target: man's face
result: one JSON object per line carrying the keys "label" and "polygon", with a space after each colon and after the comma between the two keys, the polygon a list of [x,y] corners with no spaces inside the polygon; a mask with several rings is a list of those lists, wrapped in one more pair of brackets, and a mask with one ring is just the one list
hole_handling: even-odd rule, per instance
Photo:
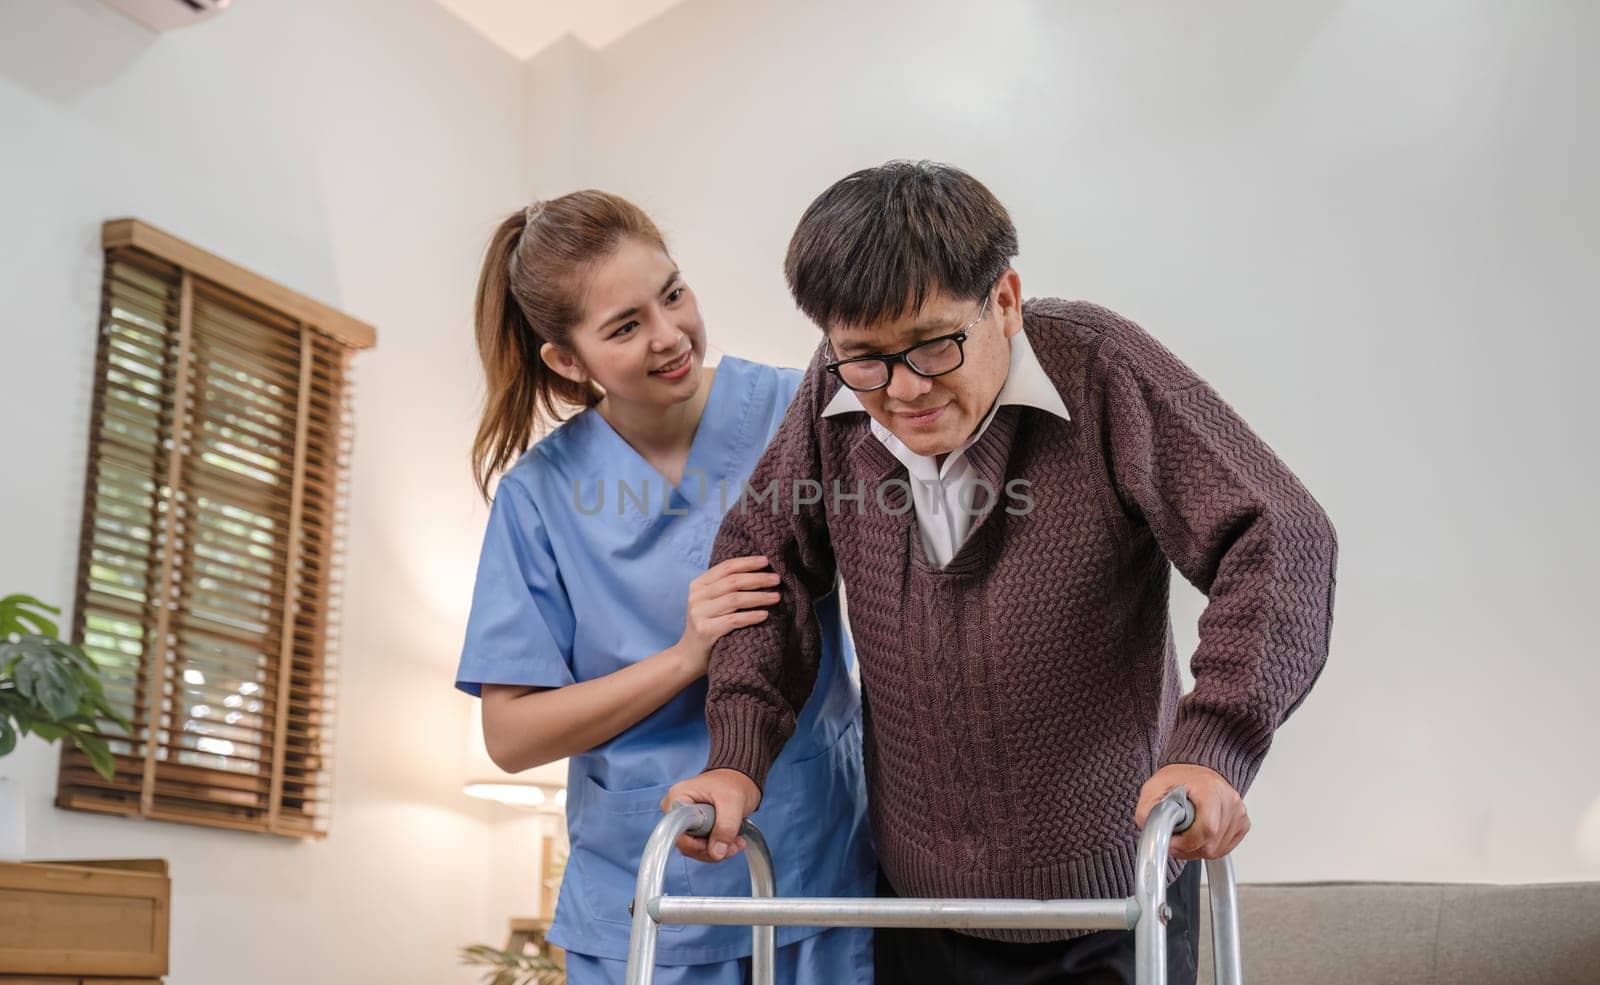
{"label": "man's face", "polygon": [[[1021,329],[1020,280],[1015,270],[1008,270],[992,289],[984,316],[967,330],[962,366],[946,374],[930,378],[913,373],[904,362],[895,362],[888,386],[855,394],[867,412],[917,454],[938,457],[958,449],[985,419],[1008,375],[1011,338]],[[984,300],[959,300],[941,292],[930,296],[919,311],[896,319],[868,325],[834,324],[826,333],[835,359],[899,352],[924,341],[957,332],[979,315]]]}

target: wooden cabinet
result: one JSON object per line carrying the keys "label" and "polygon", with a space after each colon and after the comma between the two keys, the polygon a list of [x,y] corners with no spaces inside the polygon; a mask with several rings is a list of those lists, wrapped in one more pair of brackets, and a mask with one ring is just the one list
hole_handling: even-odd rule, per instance
{"label": "wooden cabinet", "polygon": [[156,985],[167,972],[170,886],[165,860],[96,861],[0,863],[0,984],[15,985]]}

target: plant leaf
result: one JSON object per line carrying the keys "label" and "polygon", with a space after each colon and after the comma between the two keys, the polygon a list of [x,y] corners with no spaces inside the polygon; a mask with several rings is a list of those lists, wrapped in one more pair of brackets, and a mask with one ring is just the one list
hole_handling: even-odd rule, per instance
{"label": "plant leaf", "polygon": [[28,595],[12,594],[0,600],[0,636],[8,636],[12,633],[34,633],[51,637],[59,637],[59,629],[54,621],[34,609],[59,616],[60,610]]}
{"label": "plant leaf", "polygon": [[14,679],[15,666],[20,660],[24,651],[19,643],[11,643],[0,633],[0,679]]}
{"label": "plant leaf", "polygon": [[0,600],[0,639],[8,638],[12,633],[20,633],[23,628],[16,615],[22,600],[26,599],[26,596],[16,595],[9,595]]}
{"label": "plant leaf", "polygon": [[30,606],[43,609],[53,614],[59,614],[60,608],[51,606],[34,597],[25,594],[15,593],[0,599],[0,610],[25,606]]}
{"label": "plant leaf", "polygon": [[[32,732],[47,741],[55,742],[69,734],[69,729],[62,726],[45,722],[33,722],[32,727]],[[24,728],[25,734],[28,729]]]}
{"label": "plant leaf", "polygon": [[50,716],[57,719],[68,717],[75,712],[83,698],[85,690],[71,661],[62,658],[59,650],[64,644],[36,634],[22,637],[18,644],[23,651],[22,657],[15,666],[14,675],[19,691],[23,696],[43,707]]}
{"label": "plant leaf", "polygon": [[132,727],[131,721],[122,714],[104,698],[96,698],[92,705],[99,716],[116,724],[125,732],[131,731]]}
{"label": "plant leaf", "polygon": [[32,633],[59,639],[59,627],[54,621],[34,613],[23,611],[19,611],[16,615],[19,622],[27,625]]}
{"label": "plant leaf", "polygon": [[80,678],[87,692],[91,695],[97,696],[103,694],[103,684],[99,677],[100,667],[80,651],[77,654],[80,659],[79,667],[80,671]]}
{"label": "plant leaf", "polygon": [[15,748],[19,735],[36,734],[50,742],[69,740],[86,754],[96,772],[109,780],[115,773],[115,759],[99,729],[102,718],[130,731],[132,725],[106,698],[99,677],[102,669],[80,646],[54,637],[59,627],[42,613],[59,613],[57,609],[26,595],[10,595],[0,600],[0,694],[1,756]]}
{"label": "plant leaf", "polygon": [[565,980],[562,967],[547,956],[502,950],[489,945],[478,944],[461,947],[460,952],[462,963],[483,966],[489,969],[481,978],[488,985],[527,985],[534,983],[557,985]]}
{"label": "plant leaf", "polygon": [[104,739],[94,734],[78,732],[72,732],[71,736],[74,744],[88,756],[95,771],[105,780],[112,780],[115,770],[115,759]]}
{"label": "plant leaf", "polygon": [[131,731],[131,721],[105,699],[101,697],[93,699],[92,706],[94,711],[98,717],[103,718],[121,727],[124,732]]}
{"label": "plant leaf", "polygon": [[94,680],[100,671],[100,666],[76,644],[65,641],[57,641],[57,651],[62,658],[67,660],[86,678]]}

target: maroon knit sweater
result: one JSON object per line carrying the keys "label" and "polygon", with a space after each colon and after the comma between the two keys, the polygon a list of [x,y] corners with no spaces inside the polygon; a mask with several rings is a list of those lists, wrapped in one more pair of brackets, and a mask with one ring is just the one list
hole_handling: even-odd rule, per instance
{"label": "maroon knit sweater", "polygon": [[[757,491],[778,480],[781,505],[747,499],[729,510],[712,559],[764,553],[782,577],[782,601],[767,621],[726,635],[712,652],[707,717],[712,742],[708,768],[735,768],[762,784],[814,682],[820,648],[811,604],[842,576],[863,681],[870,813],[880,862],[897,891],[905,896],[1051,899],[1126,897],[1133,891],[1137,839],[1134,813],[1139,786],[1164,764],[1192,763],[1214,768],[1242,793],[1249,787],[1277,728],[1308,693],[1327,656],[1334,588],[1336,538],[1328,517],[1292,473],[1211,388],[1138,326],[1106,309],[1083,302],[1036,300],[1023,307],[1028,339],[1071,414],[1071,421],[1027,407],[1003,406],[967,455],[992,490],[1025,479],[1032,504],[1001,494],[942,570],[926,559],[905,487],[891,482],[880,505],[874,491],[906,470],[869,430],[867,415],[819,416],[840,384],[823,370],[820,347],[783,423],[749,481]],[[1196,688],[1182,700],[1167,603],[1171,565],[1208,596],[1192,664]],[[821,502],[792,511],[791,482],[821,480]],[[1015,941],[1063,939],[1074,931],[984,932],[977,935]],[[832,495],[857,491],[866,482],[865,504]]]}

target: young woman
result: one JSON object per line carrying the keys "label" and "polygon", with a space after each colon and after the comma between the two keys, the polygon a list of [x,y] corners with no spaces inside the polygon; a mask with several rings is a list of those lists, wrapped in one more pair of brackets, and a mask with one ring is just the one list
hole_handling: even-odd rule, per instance
{"label": "young woman", "polygon": [[[717,529],[786,410],[801,374],[728,357],[705,369],[706,336],[696,300],[651,220],[631,203],[601,191],[581,191],[520,210],[501,223],[490,244],[477,295],[475,332],[487,379],[486,406],[472,456],[481,490],[498,474],[456,686],[481,697],[485,737],[490,757],[511,773],[570,756],[567,811],[571,849],[550,938],[567,951],[571,985],[622,982],[637,865],[669,785],[704,768],[709,742],[703,715],[709,649],[722,635],[766,618],[777,581],[762,556],[732,559],[706,571]],[[824,642],[822,673],[753,815],[775,854],[780,896],[873,895],[874,875],[860,762],[859,701],[835,595],[816,607]],[[750,930],[736,927],[663,927],[655,981],[664,985],[735,985],[748,979]],[[835,985],[871,982],[870,931],[779,928],[778,969],[782,981]],[[700,895],[748,895],[748,868],[742,864],[703,864],[675,855],[668,869],[667,893]],[[579,411],[530,447],[532,434],[567,408]]]}

